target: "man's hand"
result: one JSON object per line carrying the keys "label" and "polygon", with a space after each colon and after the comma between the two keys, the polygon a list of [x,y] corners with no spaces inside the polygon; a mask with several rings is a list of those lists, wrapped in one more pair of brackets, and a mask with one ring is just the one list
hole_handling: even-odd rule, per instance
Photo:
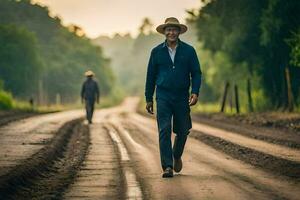
{"label": "man's hand", "polygon": [[191,94],[190,98],[189,99],[189,106],[191,106],[195,105],[198,101],[198,96],[195,94]]}
{"label": "man's hand", "polygon": [[146,109],[148,113],[153,114],[154,114],[153,111],[153,102],[147,102]]}

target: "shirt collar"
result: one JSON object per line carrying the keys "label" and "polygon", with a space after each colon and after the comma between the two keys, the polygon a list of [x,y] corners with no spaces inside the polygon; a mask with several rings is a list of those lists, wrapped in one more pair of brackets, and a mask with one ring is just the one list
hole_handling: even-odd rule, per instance
{"label": "shirt collar", "polygon": [[[167,40],[165,40],[162,46],[162,48],[168,47],[167,42]],[[178,43],[177,41],[176,50],[179,45],[180,47],[181,41],[178,37]]]}

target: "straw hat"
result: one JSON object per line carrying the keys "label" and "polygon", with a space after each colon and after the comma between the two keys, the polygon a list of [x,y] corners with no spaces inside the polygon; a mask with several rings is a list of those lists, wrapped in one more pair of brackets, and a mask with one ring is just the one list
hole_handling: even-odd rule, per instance
{"label": "straw hat", "polygon": [[158,33],[164,34],[164,29],[168,26],[176,26],[180,28],[180,34],[182,34],[186,32],[188,28],[187,27],[186,25],[182,24],[179,23],[178,19],[177,19],[174,17],[170,17],[166,19],[164,24],[159,25],[156,29]]}
{"label": "straw hat", "polygon": [[90,70],[89,70],[85,72],[85,76],[94,76],[94,73]]}

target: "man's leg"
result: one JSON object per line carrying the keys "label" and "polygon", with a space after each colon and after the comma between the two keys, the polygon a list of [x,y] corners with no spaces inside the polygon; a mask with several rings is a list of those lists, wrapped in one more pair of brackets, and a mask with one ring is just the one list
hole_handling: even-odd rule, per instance
{"label": "man's leg", "polygon": [[85,100],[85,105],[86,115],[86,119],[89,120],[89,116],[88,118],[89,114],[89,104],[87,100]]}
{"label": "man's leg", "polygon": [[173,148],[173,153],[174,159],[180,159],[183,153],[185,145],[187,138],[187,134],[177,134],[175,137]]}
{"label": "man's leg", "polygon": [[92,110],[91,105],[91,101],[90,100],[86,100],[86,114],[88,122],[91,123],[91,114]]}
{"label": "man's leg", "polygon": [[91,106],[90,118],[90,122],[92,122],[93,115],[94,111],[94,107],[95,103],[96,102],[92,101],[90,106]]}
{"label": "man's leg", "polygon": [[182,156],[189,131],[192,127],[190,113],[190,109],[188,103],[188,102],[183,101],[181,102],[177,102],[173,105],[174,107],[173,128],[174,126],[173,130],[176,134],[173,147],[173,154],[175,161],[175,171],[178,172],[181,170],[182,166],[181,156]]}
{"label": "man's leg", "polygon": [[171,132],[171,127],[172,111],[171,106],[168,101],[158,99],[157,102],[157,120],[159,132],[159,146],[160,150],[161,164],[164,171],[167,167],[169,167],[173,169],[173,155],[172,151]]}

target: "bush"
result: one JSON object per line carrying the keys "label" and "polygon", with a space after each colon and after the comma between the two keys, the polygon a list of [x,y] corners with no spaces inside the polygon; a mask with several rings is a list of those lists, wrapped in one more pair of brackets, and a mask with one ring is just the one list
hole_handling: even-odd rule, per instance
{"label": "bush", "polygon": [[2,90],[0,90],[0,110],[4,110],[11,109],[13,106],[13,99],[11,94]]}

